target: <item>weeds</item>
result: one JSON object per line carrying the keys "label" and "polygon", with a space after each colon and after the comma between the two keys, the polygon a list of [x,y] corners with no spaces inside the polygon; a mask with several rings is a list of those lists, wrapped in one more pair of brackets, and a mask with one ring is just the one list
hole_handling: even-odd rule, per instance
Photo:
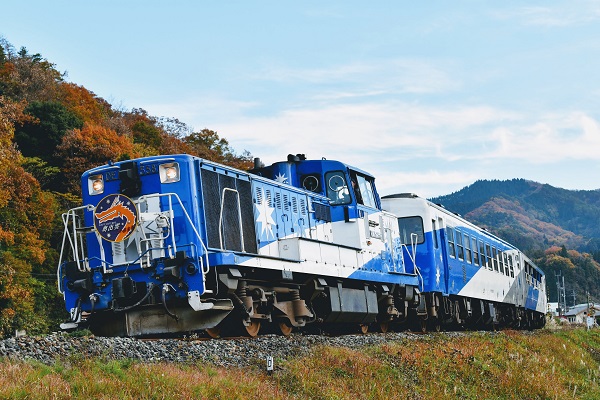
{"label": "weeds", "polygon": [[318,347],[308,356],[279,361],[277,370],[270,376],[256,366],[239,369],[229,369],[208,365],[155,363],[146,364],[129,360],[70,358],[49,366],[36,362],[0,360],[0,398],[37,398],[70,399],[74,398],[167,399],[175,398],[252,399],[384,399],[407,398],[440,399],[511,399],[600,398],[600,331],[573,330],[553,333],[545,331],[529,334],[508,331],[496,334],[474,334],[452,337],[433,335],[417,339],[411,338],[359,350],[335,347]]}

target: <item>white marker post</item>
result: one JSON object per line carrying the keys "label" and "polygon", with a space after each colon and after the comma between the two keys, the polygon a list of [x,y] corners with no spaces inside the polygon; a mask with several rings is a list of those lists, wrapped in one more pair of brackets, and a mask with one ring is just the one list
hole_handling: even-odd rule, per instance
{"label": "white marker post", "polygon": [[267,364],[266,368],[268,376],[273,374],[274,366],[274,361],[272,356],[267,356],[266,359]]}

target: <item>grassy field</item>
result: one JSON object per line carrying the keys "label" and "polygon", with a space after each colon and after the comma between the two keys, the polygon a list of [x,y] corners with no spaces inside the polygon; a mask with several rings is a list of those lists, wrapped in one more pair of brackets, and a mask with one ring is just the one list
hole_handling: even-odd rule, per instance
{"label": "grassy field", "polygon": [[354,399],[600,399],[600,330],[581,330],[541,331],[534,334],[509,331],[498,334],[475,333],[456,337],[441,335],[427,335],[417,340],[411,339],[357,350],[335,347],[317,347],[311,356],[285,360],[275,360],[275,372],[267,376],[264,360],[256,360],[256,365],[242,369],[190,364],[145,363],[96,359],[66,359],[49,366],[35,362],[4,360],[0,363],[0,399],[70,399],[74,398],[113,399]]}

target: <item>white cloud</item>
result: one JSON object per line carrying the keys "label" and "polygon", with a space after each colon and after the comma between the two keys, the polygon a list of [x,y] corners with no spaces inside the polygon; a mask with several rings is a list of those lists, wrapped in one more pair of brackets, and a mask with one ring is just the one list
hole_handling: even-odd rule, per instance
{"label": "white cloud", "polygon": [[600,6],[598,2],[594,0],[574,0],[570,1],[560,2],[560,4],[534,7],[520,7],[506,11],[499,11],[495,12],[496,16],[502,19],[515,19],[519,21],[524,25],[554,27],[564,27],[592,22],[600,19]]}
{"label": "white cloud", "polygon": [[477,174],[458,170],[454,171],[444,171],[430,170],[425,172],[417,171],[396,172],[390,171],[377,171],[376,180],[377,185],[380,195],[391,194],[405,192],[415,193],[422,197],[428,198],[443,194],[449,193],[457,188],[461,188],[470,184],[480,178]]}
{"label": "white cloud", "polygon": [[[285,67],[269,66],[251,78],[260,81],[269,81],[294,85],[303,84],[319,85],[321,91],[317,96],[323,98],[330,98],[354,96],[370,96],[374,94],[407,93],[419,94],[445,92],[455,90],[460,86],[460,82],[452,79],[444,69],[426,60],[412,59],[394,59],[390,60],[376,60],[369,62],[357,62],[325,68],[312,68],[302,69]],[[322,89],[340,85],[344,85],[344,90],[338,92],[334,89]]]}
{"label": "white cloud", "polygon": [[566,160],[600,160],[600,127],[597,120],[582,112],[573,112],[568,114],[557,114],[544,116],[537,121],[533,121],[526,125],[509,128],[499,128],[494,131],[491,139],[497,143],[496,150],[485,157],[528,160],[533,163],[554,163]]}
{"label": "white cloud", "polygon": [[348,157],[369,153],[409,154],[410,158],[427,157],[444,157],[452,160],[463,155],[454,153],[457,147],[471,146],[481,134],[476,130],[487,126],[518,119],[518,114],[488,107],[465,107],[453,109],[432,108],[398,102],[344,105],[334,105],[324,108],[288,110],[270,118],[246,118],[233,122],[223,121],[213,123],[218,131],[223,133],[231,143],[268,158],[280,158],[282,152],[305,152],[313,156]]}

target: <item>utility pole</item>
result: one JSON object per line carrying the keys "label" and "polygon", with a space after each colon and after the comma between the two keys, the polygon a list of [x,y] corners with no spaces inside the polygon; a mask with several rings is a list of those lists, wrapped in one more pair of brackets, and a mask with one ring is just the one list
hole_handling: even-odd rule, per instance
{"label": "utility pole", "polygon": [[591,301],[591,297],[589,291],[586,292],[587,308],[587,318],[586,325],[588,330],[594,326],[595,324],[595,310],[593,302]]}
{"label": "utility pole", "polygon": [[557,280],[557,294],[558,298],[559,316],[563,316],[567,311],[566,298],[564,278],[560,270],[557,274],[555,273]]}

